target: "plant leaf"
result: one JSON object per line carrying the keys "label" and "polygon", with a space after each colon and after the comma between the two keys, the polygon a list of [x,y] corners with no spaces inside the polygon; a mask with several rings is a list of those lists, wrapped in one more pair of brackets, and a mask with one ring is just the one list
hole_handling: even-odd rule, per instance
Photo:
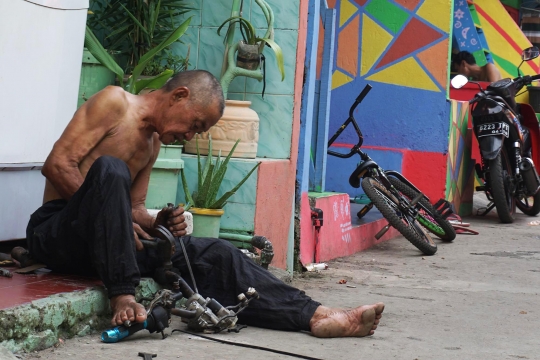
{"label": "plant leaf", "polygon": [[209,148],[207,157],[204,169],[203,168],[202,179],[201,181],[204,182],[204,180],[206,177],[209,170],[210,166],[212,162],[212,142],[210,136],[209,139]]}
{"label": "plant leaf", "polygon": [[262,41],[266,43],[271,47],[274,52],[276,56],[276,59],[279,70],[282,76],[282,81],[283,81],[285,77],[284,62],[283,53],[281,48],[275,41],[268,38],[257,38],[257,41]]}
{"label": "plant leaf", "polygon": [[134,94],[139,94],[142,90],[146,88],[157,89],[161,88],[173,74],[173,70],[167,69],[160,74],[154,77],[149,79],[145,79],[137,81],[134,85]]}
{"label": "plant leaf", "polygon": [[186,201],[187,202],[194,205],[195,206],[197,206],[198,205],[194,202],[189,190],[183,167],[180,170],[183,187],[185,195]]}
{"label": "plant leaf", "polygon": [[139,63],[133,70],[132,75],[128,83],[128,86],[131,92],[132,87],[133,83],[137,80],[149,61],[157,54],[165,48],[180,38],[184,34],[188,27],[192,17],[190,17],[185,21],[176,29],[162,42],[139,59]]}
{"label": "plant leaf", "polygon": [[200,188],[199,187],[196,201],[202,208],[206,208],[208,206],[209,200],[206,195],[211,191],[213,176],[214,164],[210,164],[210,167],[203,182],[203,184],[202,188]]}
{"label": "plant leaf", "polygon": [[234,145],[226,158],[216,171],[215,180],[214,180],[217,186],[216,185],[215,193],[211,196],[216,197],[227,170],[228,163],[234,152],[237,146],[240,141],[240,139],[238,139]]}
{"label": "plant leaf", "polygon": [[122,6],[127,13],[128,15],[134,22],[144,33],[148,35],[148,31],[146,29],[131,12],[122,4],[119,5]]}
{"label": "plant leaf", "polygon": [[259,167],[260,163],[257,163],[250,171],[234,188],[227,192],[215,202],[208,207],[210,209],[222,209],[229,197],[230,198],[238,190],[257,168]]}
{"label": "plant leaf", "polygon": [[115,73],[121,86],[123,86],[123,80],[124,72],[112,57],[110,54],[108,54],[99,41],[95,36],[90,28],[87,26],[86,28],[84,45],[95,58],[103,65],[111,71]]}
{"label": "plant leaf", "polygon": [[202,182],[203,178],[202,173],[202,166],[199,148],[198,141],[198,135],[196,138],[197,160],[198,166],[198,189],[201,188],[202,188]]}

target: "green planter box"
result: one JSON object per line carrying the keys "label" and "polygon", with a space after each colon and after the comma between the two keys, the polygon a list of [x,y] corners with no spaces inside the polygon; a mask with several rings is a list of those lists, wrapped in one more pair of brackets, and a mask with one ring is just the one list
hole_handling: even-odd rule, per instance
{"label": "green planter box", "polygon": [[82,66],[81,73],[77,107],[79,107],[93,95],[109,85],[113,85],[115,82],[115,74],[104,66],[85,48],[83,52]]}
{"label": "green planter box", "polygon": [[183,145],[168,145],[170,146],[161,145],[160,152],[151,173],[146,201],[145,205],[147,209],[161,209],[169,203],[175,203],[177,193],[180,169],[184,168],[184,163],[181,157]]}

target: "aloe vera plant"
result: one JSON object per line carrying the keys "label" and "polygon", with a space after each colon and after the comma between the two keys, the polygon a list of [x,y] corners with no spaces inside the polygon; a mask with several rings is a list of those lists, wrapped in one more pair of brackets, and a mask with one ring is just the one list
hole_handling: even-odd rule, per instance
{"label": "aloe vera plant", "polygon": [[180,169],[183,187],[187,203],[184,210],[186,210],[192,207],[210,209],[222,209],[228,200],[245,182],[257,168],[261,163],[256,164],[242,180],[234,187],[217,199],[217,196],[226,172],[229,161],[234,151],[240,140],[237,140],[232,149],[223,161],[220,154],[214,163],[212,156],[212,141],[210,137],[209,142],[209,154],[203,167],[198,145],[198,141],[196,141],[197,150],[198,172],[198,186],[197,190],[191,193],[188,187],[187,181],[185,176],[184,169]]}

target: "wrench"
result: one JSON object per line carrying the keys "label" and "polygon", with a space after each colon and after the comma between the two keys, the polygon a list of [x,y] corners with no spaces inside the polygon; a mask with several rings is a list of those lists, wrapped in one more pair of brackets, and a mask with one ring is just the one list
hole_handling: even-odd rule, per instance
{"label": "wrench", "polygon": [[150,360],[155,357],[157,356],[157,354],[153,354],[140,352],[139,351],[138,356],[143,357],[144,360]]}

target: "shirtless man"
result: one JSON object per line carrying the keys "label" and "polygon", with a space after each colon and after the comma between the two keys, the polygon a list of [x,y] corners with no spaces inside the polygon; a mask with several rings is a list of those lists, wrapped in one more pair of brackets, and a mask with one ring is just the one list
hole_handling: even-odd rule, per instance
{"label": "shirtless man", "polygon": [[461,51],[453,56],[452,62],[457,72],[475,81],[482,81],[493,82],[497,81],[501,79],[501,75],[499,71],[495,65],[489,62],[485,65],[481,67],[477,65],[474,56],[470,53],[466,51]]}
{"label": "shirtless man", "polygon": [[[224,111],[223,93],[218,81],[207,71],[195,70],[183,72],[173,77],[163,88],[144,95],[132,95],[119,87],[109,86],[92,97],[77,111],[46,160],[41,173],[47,178],[43,205],[31,217],[27,230],[28,247],[33,257],[54,270],[83,274],[97,274],[107,288],[113,315],[111,323],[118,326],[125,321],[142,322],[147,318],[144,307],[136,301],[134,296],[141,274],[151,274],[157,266],[150,250],[143,248],[140,238],[153,239],[157,225],[164,225],[177,237],[183,236],[199,291],[204,297],[212,297],[225,306],[236,304],[236,295],[247,290],[247,286],[255,287],[261,296],[239,315],[240,322],[250,325],[283,330],[306,330],[319,337],[361,336],[372,335],[380,320],[384,307],[382,303],[357,307],[351,310],[341,310],[324,307],[297,289],[283,283],[244,255],[226,240],[186,237],[183,209],[164,209],[154,218],[148,214],[144,205],[151,170],[162,143],[169,144],[175,141],[191,140],[196,133],[206,131],[218,121]],[[171,259],[183,275],[188,273],[180,246],[176,246],[177,251]]]}

